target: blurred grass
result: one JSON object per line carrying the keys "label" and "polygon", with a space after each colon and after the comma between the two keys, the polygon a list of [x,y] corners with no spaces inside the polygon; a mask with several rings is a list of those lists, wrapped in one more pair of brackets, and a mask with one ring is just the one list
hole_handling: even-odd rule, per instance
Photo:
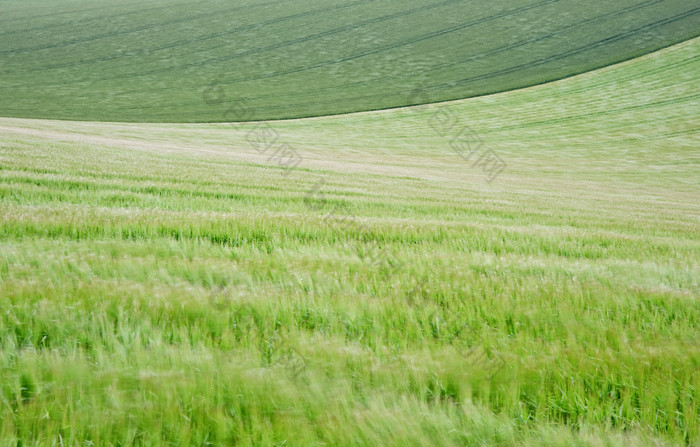
{"label": "blurred grass", "polygon": [[[254,125],[135,125],[0,119],[0,437],[3,445],[235,444],[246,445],[699,445],[700,441],[700,231],[697,74],[699,39],[620,65],[544,86],[432,107],[274,123],[274,128],[304,159],[291,174],[256,152],[245,139]],[[460,158],[430,126],[439,107],[447,107],[509,165],[491,184],[478,167]],[[322,199],[308,195],[321,178]]]}

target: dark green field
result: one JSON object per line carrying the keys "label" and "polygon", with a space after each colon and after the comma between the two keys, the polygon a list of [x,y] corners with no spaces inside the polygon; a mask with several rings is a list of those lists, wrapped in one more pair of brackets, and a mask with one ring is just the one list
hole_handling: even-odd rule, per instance
{"label": "dark green field", "polygon": [[[0,12],[0,116],[104,121],[177,122],[212,122],[303,117],[403,106],[413,103],[463,98],[528,86],[576,74],[624,60],[694,37],[700,27],[700,6],[686,0],[628,0],[595,3],[572,0],[383,0],[298,0],[276,1],[254,0],[243,4],[220,0],[178,3],[159,0],[118,4],[104,1],[33,1],[4,0]],[[217,89],[204,90],[213,83],[230,91],[225,101],[247,100],[246,113],[226,114],[212,104],[220,100]],[[424,92],[419,97],[409,94],[419,86]]]}

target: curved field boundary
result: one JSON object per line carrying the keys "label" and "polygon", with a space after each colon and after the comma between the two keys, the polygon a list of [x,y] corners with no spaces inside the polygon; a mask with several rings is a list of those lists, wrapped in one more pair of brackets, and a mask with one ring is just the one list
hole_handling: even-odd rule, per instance
{"label": "curved field boundary", "polygon": [[[163,9],[162,4],[101,9],[88,6],[81,14],[57,9],[55,19],[45,23],[32,23],[40,16],[27,15],[25,28],[20,17],[10,17],[13,27],[0,33],[0,116],[107,121],[176,122],[225,122],[224,111],[235,102],[245,100],[251,121],[330,115],[415,105],[411,92],[418,88],[424,92],[421,102],[437,102],[483,95],[549,82],[626,60],[695,37],[700,29],[700,8],[692,8],[683,0],[624,0],[613,4],[593,5],[572,0],[523,0],[500,2],[453,0],[431,1],[423,0],[289,1],[281,3],[257,0],[245,6],[210,0]],[[226,91],[226,104],[203,100],[203,92],[213,84]],[[48,10],[57,6],[39,1]],[[8,12],[15,0],[8,1]]]}
{"label": "curved field boundary", "polygon": [[[542,36],[497,48],[480,54],[476,54],[459,61],[443,64],[416,72],[416,74],[422,74],[458,65],[462,63],[485,58],[560,35],[564,32],[604,18],[614,17],[647,6],[661,3],[666,0],[651,0],[642,4],[631,7],[624,10],[606,14],[564,27],[552,33]],[[458,81],[463,82],[484,79],[508,73],[524,68],[528,68],[584,51],[608,41],[618,40],[636,32],[656,26],[659,22],[620,35],[615,39],[606,39],[564,55],[558,55],[539,61],[533,61],[524,65],[508,68],[508,69]],[[273,73],[258,77],[236,79],[232,81],[223,81],[216,84],[225,87],[247,81],[266,79],[323,67],[330,63],[324,63],[311,66],[301,67]],[[385,47],[353,55],[342,60],[343,62],[358,59],[441,35],[442,32]],[[356,82],[315,90],[327,92],[341,88],[361,85],[365,82]],[[469,24],[445,31],[445,33],[455,31],[459,28],[481,23],[508,15],[503,14],[498,17],[494,16]],[[698,12],[700,8],[696,8],[688,13],[681,14],[676,20],[687,17]],[[445,84],[421,88],[425,91],[439,89],[449,85]],[[350,99],[377,99],[383,95],[373,95],[371,96],[362,96]],[[311,103],[294,103],[287,106],[291,108],[309,105]],[[307,92],[287,94],[289,98],[308,94]],[[194,106],[197,102],[177,104],[182,107]],[[272,98],[276,95],[261,95],[257,98]],[[551,3],[559,0],[550,0],[534,6]],[[401,75],[393,75],[390,79],[397,79]],[[142,106],[147,109],[156,107],[153,106]],[[510,13],[521,12],[521,9]],[[663,23],[668,23],[664,19]]]}
{"label": "curved field boundary", "polygon": [[[451,84],[462,84],[479,80],[493,78],[501,75],[514,73],[527,68],[531,68],[540,66],[552,61],[560,60],[572,55],[579,54],[605,44],[605,43],[618,41],[636,32],[676,21],[690,16],[699,12],[700,8],[695,9],[679,15],[673,18],[661,20],[628,32],[617,35],[612,38],[608,38],[580,47],[568,52],[541,59],[517,66],[510,67],[500,71],[464,79],[450,83]],[[314,105],[327,104],[333,104],[332,100],[325,101],[316,101],[288,104],[281,107],[287,109],[297,109]],[[355,100],[367,101],[379,99],[384,95],[380,94],[374,95],[366,95],[350,98],[350,101]],[[424,92],[439,89],[449,84],[421,87]],[[254,113],[264,111],[264,108],[260,108],[250,107],[248,110]],[[181,104],[181,106],[186,107],[194,104]],[[154,109],[157,107],[149,106],[144,107]],[[409,105],[419,105],[423,103]]]}

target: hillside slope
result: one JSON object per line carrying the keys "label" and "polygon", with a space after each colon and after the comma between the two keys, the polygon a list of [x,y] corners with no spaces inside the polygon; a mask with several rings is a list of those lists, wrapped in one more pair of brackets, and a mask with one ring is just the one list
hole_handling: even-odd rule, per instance
{"label": "hillside slope", "polygon": [[[609,445],[613,446],[700,445],[700,142],[699,38],[635,60],[554,83],[486,97],[431,106],[273,123],[149,125],[0,119],[0,438],[8,444],[121,445],[500,445]],[[495,177],[498,159],[507,166]]]}
{"label": "hillside slope", "polygon": [[[5,0],[0,10],[0,116],[103,121],[153,122],[217,122],[316,116],[470,97],[533,85],[615,63],[697,36],[700,25],[700,8],[685,0],[621,0],[613,2],[583,2],[575,0],[289,0],[278,2],[251,0],[244,4],[221,0],[176,3],[162,0],[122,3],[88,0]],[[236,102],[246,101],[247,114],[222,113],[220,88],[227,89],[226,111]],[[408,94],[417,88],[425,89],[420,98]]]}

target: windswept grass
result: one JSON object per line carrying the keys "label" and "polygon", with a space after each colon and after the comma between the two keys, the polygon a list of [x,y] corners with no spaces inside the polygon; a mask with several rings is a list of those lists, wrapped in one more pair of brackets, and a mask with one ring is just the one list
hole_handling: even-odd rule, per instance
{"label": "windswept grass", "polygon": [[273,123],[282,140],[296,149],[304,160],[291,173],[257,153],[245,139],[254,125],[132,125],[0,119],[0,437],[3,445],[534,445],[700,445],[700,157],[698,153],[698,39],[619,66],[535,88],[445,105],[509,165],[500,176],[487,185],[483,172],[451,151],[448,141],[432,128],[437,107]]}

